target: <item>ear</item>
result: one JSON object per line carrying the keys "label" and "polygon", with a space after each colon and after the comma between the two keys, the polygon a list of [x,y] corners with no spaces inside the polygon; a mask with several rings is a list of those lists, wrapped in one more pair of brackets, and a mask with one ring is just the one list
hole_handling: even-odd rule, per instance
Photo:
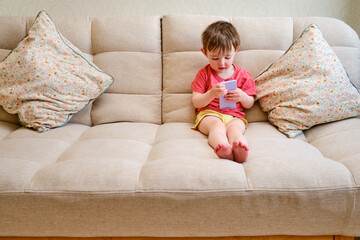
{"label": "ear", "polygon": [[204,57],[207,57],[207,53],[206,53],[205,49],[201,48],[202,53],[206,56]]}
{"label": "ear", "polygon": [[238,52],[240,47],[238,47],[235,49],[235,53]]}

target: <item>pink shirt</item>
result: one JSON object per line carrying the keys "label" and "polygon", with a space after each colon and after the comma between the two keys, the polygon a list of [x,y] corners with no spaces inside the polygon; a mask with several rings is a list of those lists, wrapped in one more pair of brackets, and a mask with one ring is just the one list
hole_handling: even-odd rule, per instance
{"label": "pink shirt", "polygon": [[[242,90],[250,96],[256,96],[256,89],[254,81],[251,75],[245,70],[237,66],[233,65],[235,69],[233,76],[228,79],[223,79],[216,74],[209,65],[207,65],[198,72],[194,80],[191,84],[192,91],[203,94],[209,90],[215,85],[221,82],[231,80],[237,80],[237,87]],[[219,109],[219,98],[215,98],[205,107],[197,109],[196,107],[195,112],[197,114],[201,111],[207,109],[213,110],[221,113],[230,115],[241,118],[245,118],[245,114],[243,111],[243,106],[238,101],[235,109]]]}

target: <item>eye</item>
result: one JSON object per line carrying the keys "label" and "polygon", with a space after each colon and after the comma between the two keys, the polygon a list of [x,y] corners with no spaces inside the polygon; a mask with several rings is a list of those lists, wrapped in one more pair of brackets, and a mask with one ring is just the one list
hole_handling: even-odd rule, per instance
{"label": "eye", "polygon": [[215,61],[219,59],[217,58],[212,58],[212,60],[216,60]]}

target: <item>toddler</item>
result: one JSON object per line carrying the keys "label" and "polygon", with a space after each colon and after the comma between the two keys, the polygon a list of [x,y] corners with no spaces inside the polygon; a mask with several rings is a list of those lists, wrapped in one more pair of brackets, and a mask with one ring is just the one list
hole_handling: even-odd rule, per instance
{"label": "toddler", "polygon": [[[236,29],[231,23],[223,21],[218,21],[208,26],[202,34],[202,39],[203,47],[201,50],[210,63],[199,71],[191,85],[192,91],[192,102],[195,108],[196,118],[194,129],[198,129],[202,133],[208,136],[208,142],[213,148],[218,157],[233,160],[240,163],[246,162],[249,149],[247,141],[243,134],[244,134],[247,123],[243,109],[252,107],[254,103],[254,97],[256,93],[255,83],[251,75],[243,69],[233,64],[234,57],[240,46],[240,38]],[[227,101],[236,102],[236,108],[232,109],[220,109],[219,104],[219,97],[224,96]],[[237,80],[237,90],[227,91],[224,85],[219,83],[231,80]]]}

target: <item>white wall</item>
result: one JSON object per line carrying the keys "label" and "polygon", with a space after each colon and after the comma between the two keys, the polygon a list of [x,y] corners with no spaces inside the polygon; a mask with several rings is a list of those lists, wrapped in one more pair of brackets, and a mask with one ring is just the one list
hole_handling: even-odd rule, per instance
{"label": "white wall", "polygon": [[337,18],[346,22],[356,30],[360,36],[360,0],[0,0],[0,15],[25,16],[30,16],[35,15],[41,10],[45,10],[52,16],[60,15],[67,16],[103,16],[126,15],[153,15],[176,14],[224,15],[225,16],[251,16],[256,17],[289,16],[293,17],[308,16],[324,16]]}

